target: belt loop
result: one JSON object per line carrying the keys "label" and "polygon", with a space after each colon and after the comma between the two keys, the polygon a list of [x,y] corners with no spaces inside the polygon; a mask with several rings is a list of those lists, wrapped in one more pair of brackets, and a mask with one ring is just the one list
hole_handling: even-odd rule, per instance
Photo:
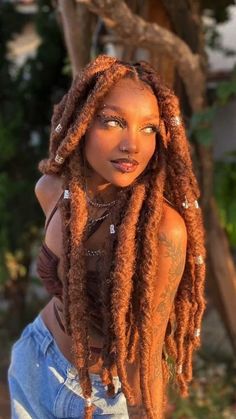
{"label": "belt loop", "polygon": [[46,355],[48,349],[52,341],[52,337],[51,337],[47,335],[46,335],[43,340],[41,344],[41,349],[44,355]]}

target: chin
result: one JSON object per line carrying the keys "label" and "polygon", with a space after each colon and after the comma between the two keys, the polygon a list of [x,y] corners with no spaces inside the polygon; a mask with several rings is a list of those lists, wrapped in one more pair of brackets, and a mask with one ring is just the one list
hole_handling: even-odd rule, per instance
{"label": "chin", "polygon": [[124,188],[129,186],[133,183],[134,183],[137,178],[137,176],[133,177],[134,178],[129,178],[126,176],[122,176],[118,178],[120,179],[112,179],[111,182],[114,186],[121,188]]}

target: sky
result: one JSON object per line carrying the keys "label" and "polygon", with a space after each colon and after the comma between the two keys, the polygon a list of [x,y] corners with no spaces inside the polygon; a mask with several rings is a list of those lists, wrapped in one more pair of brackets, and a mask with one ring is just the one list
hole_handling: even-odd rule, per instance
{"label": "sky", "polygon": [[[236,6],[229,6],[229,12],[230,18],[227,22],[217,25],[218,32],[222,37],[222,43],[224,47],[232,49],[236,51]],[[213,51],[208,48],[207,50],[209,61],[209,67],[210,71],[223,71],[232,69],[236,63],[236,56],[227,57],[221,52]]]}

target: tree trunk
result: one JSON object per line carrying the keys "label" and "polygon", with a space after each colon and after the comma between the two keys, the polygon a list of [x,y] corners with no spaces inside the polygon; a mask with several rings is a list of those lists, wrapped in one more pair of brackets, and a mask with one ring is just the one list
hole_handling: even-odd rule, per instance
{"label": "tree trunk", "polygon": [[61,16],[65,40],[66,45],[72,67],[72,71],[73,77],[81,69],[90,61],[90,55],[92,38],[93,30],[93,16],[88,10],[86,6],[82,4],[76,4],[74,0],[59,0],[59,11],[61,12]]}

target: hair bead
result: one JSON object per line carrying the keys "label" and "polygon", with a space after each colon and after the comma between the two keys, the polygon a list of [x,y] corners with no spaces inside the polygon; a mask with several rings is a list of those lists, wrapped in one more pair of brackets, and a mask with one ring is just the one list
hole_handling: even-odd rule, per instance
{"label": "hair bead", "polygon": [[195,337],[199,337],[200,336],[200,332],[201,332],[200,328],[196,328],[198,329],[195,329],[194,334]]}
{"label": "hair bead", "polygon": [[204,260],[202,256],[203,255],[199,255],[195,257],[195,263],[199,265],[204,264]]}
{"label": "hair bead", "polygon": [[63,164],[64,160],[65,159],[58,154],[56,154],[55,158],[55,162],[59,164]]}
{"label": "hair bead", "polygon": [[181,117],[176,115],[177,116],[172,116],[170,119],[170,124],[172,127],[176,127],[181,125],[182,121]]}
{"label": "hair bead", "polygon": [[59,123],[55,129],[55,132],[60,133],[62,129],[62,125]]}
{"label": "hair bead", "polygon": [[183,370],[182,364],[180,364],[177,368],[177,374],[182,374]]}
{"label": "hair bead", "polygon": [[85,403],[86,407],[88,407],[92,406],[92,402],[90,397],[85,399]]}
{"label": "hair bead", "polygon": [[[182,206],[186,209],[187,209],[192,206],[187,199],[186,195],[185,198],[185,199],[183,203],[182,202]],[[194,200],[194,204],[193,204],[196,209],[200,208],[199,207],[198,201],[196,200]]]}
{"label": "hair bead", "polygon": [[70,194],[69,190],[66,189],[64,192],[64,199],[69,199],[70,198]]}
{"label": "hair bead", "polygon": [[110,234],[115,234],[115,228],[114,224],[110,224]]}
{"label": "hair bead", "polygon": [[182,206],[186,209],[190,208],[188,207],[192,205],[189,204],[189,201],[188,201],[186,196],[185,195],[185,200],[182,204]]}

